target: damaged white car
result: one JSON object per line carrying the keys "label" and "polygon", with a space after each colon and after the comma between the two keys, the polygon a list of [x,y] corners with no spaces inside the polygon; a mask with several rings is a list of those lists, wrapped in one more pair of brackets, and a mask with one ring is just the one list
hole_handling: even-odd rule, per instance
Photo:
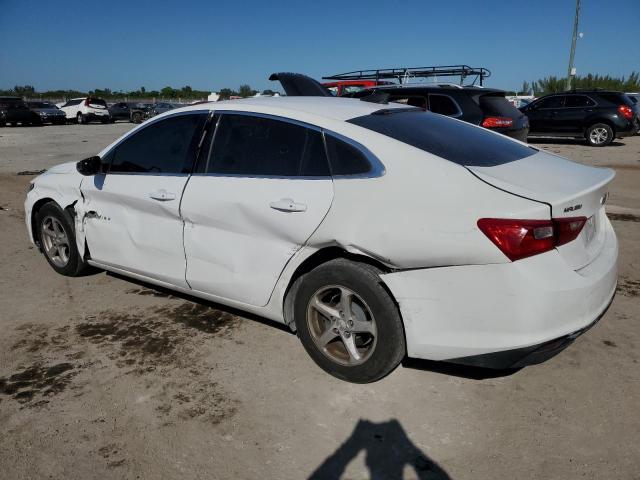
{"label": "damaged white car", "polygon": [[130,131],[93,158],[52,168],[33,181],[25,205],[28,231],[52,267],[62,275],[77,276],[89,265],[257,314],[291,326],[314,361],[332,375],[351,382],[373,382],[393,370],[405,356],[505,369],[539,362],[557,353],[604,315],[616,289],[617,239],[603,208],[614,172],[578,164],[467,123],[402,105],[377,104],[355,99],[312,97],[259,98],[196,105],[164,113]]}

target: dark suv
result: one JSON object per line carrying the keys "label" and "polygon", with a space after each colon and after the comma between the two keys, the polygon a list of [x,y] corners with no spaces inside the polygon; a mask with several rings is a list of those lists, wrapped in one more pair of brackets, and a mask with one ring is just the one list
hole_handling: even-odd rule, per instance
{"label": "dark suv", "polygon": [[526,142],[529,129],[529,122],[526,116],[506,100],[505,91],[477,86],[461,86],[450,84],[434,84],[428,85],[402,84],[400,85],[382,85],[348,95],[357,98],[361,98],[371,95],[384,93],[389,95],[388,101],[403,103],[412,106],[420,107],[426,110],[455,118],[490,129],[516,139]]}
{"label": "dark suv", "polygon": [[8,124],[14,126],[19,123],[24,126],[27,125],[41,125],[42,123],[40,116],[35,112],[31,111],[26,103],[22,98],[16,97],[0,97],[0,128]]}
{"label": "dark suv", "polygon": [[626,95],[621,92],[598,90],[575,90],[542,97],[519,109],[529,117],[530,125],[530,136],[584,138],[593,146],[605,146],[611,143],[613,139],[633,135],[639,130],[639,107]]}

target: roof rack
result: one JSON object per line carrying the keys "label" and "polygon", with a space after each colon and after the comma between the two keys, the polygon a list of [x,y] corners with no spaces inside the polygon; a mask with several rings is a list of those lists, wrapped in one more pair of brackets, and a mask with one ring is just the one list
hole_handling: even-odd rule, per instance
{"label": "roof rack", "polygon": [[408,79],[419,78],[450,77],[459,77],[459,85],[463,85],[464,80],[468,77],[474,77],[470,85],[474,85],[478,80],[481,87],[483,84],[483,80],[491,75],[490,71],[483,67],[471,67],[467,65],[452,65],[448,66],[412,67],[364,70],[349,72],[323,77],[326,80],[373,80],[377,81],[387,79],[392,79],[401,84],[407,83]]}

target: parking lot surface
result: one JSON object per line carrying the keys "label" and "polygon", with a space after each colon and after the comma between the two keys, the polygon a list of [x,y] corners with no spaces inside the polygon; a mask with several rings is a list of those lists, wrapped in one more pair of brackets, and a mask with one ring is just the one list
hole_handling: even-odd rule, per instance
{"label": "parking lot surface", "polygon": [[600,323],[553,360],[506,375],[430,362],[409,361],[380,382],[367,385],[346,384],[322,372],[309,358],[294,334],[274,323],[102,272],[78,279],[58,276],[26,238],[22,205],[31,175],[23,174],[94,154],[133,126],[127,123],[0,129],[0,332],[0,478],[120,479],[124,478],[291,479],[313,478],[528,479],[640,479],[640,382],[638,317],[640,301],[640,136],[619,140],[607,148],[593,148],[576,141],[537,142],[533,145],[587,164],[615,168],[617,172],[607,209],[620,242],[618,295]]}

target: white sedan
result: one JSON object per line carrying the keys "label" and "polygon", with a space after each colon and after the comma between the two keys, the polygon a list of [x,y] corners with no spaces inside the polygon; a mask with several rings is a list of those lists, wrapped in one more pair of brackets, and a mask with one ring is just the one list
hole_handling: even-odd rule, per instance
{"label": "white sedan", "polygon": [[313,97],[281,97],[200,104],[167,112],[133,129],[92,158],[52,168],[33,180],[25,205],[28,233],[56,272],[75,277],[90,265],[283,322],[296,332],[312,359],[330,374],[351,382],[373,382],[391,372],[405,356],[498,368],[518,367],[542,361],[558,352],[599,319],[609,306],[616,288],[617,239],[603,208],[614,171],[581,165],[473,125],[403,105],[369,103],[356,99]]}

